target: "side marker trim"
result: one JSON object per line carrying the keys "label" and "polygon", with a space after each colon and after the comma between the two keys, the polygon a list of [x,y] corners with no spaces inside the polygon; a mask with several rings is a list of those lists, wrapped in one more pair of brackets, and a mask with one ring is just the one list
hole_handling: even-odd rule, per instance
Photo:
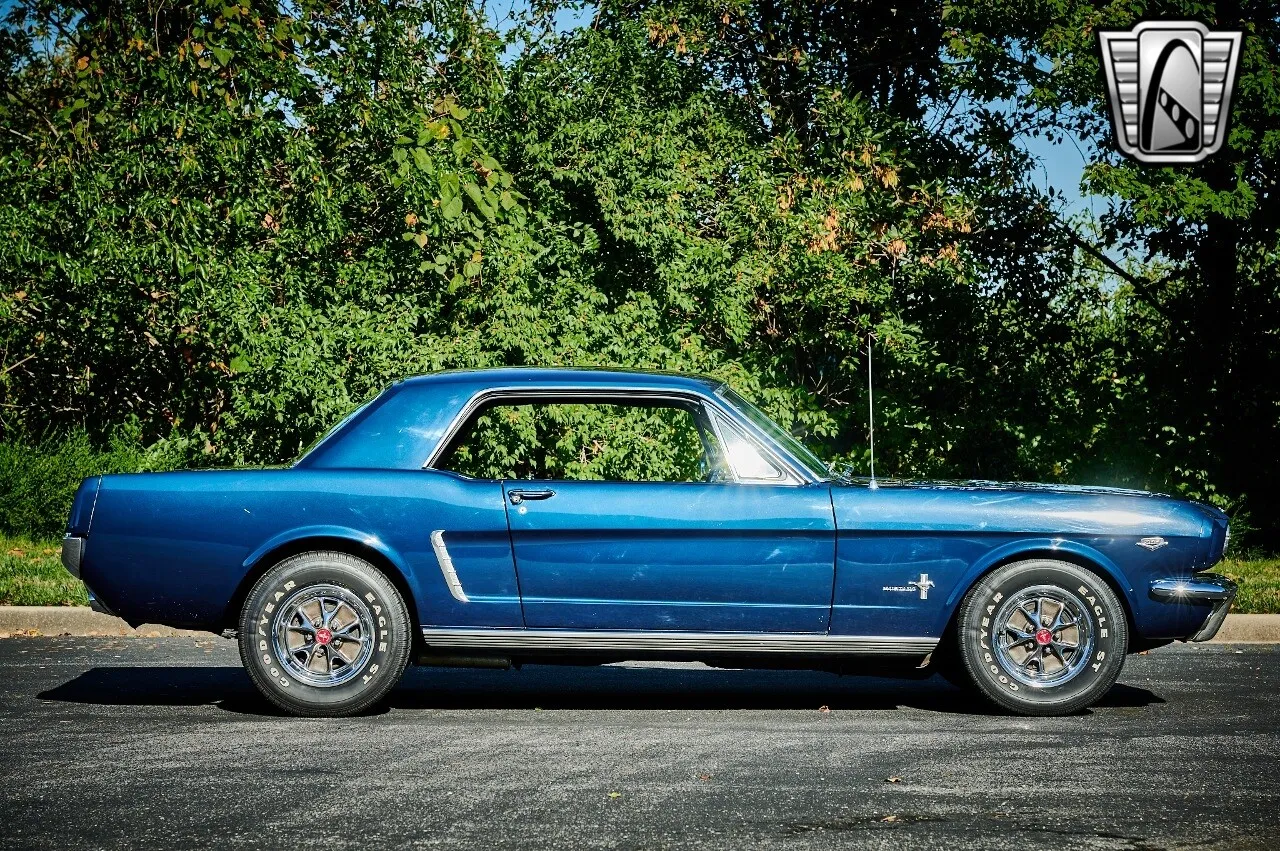
{"label": "side marker trim", "polygon": [[452,597],[459,602],[468,603],[469,599],[464,591],[443,538],[444,530],[434,530],[429,537],[444,579]]}

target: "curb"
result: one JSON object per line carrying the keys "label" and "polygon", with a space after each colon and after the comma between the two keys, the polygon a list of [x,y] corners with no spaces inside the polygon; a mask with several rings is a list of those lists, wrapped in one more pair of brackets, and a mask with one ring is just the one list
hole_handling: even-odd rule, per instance
{"label": "curb", "polygon": [[[159,625],[145,624],[133,630],[120,618],[92,611],[87,607],[0,606],[0,638],[15,636],[98,636],[169,637],[180,636],[211,637],[213,633],[179,629]],[[1229,614],[1213,643],[1280,643],[1280,614]]]}
{"label": "curb", "polygon": [[182,636],[211,637],[214,633],[178,629],[160,625],[144,624],[134,629],[119,618],[94,611],[85,606],[0,606],[0,638],[15,636],[86,636],[169,637]]}
{"label": "curb", "polygon": [[1210,643],[1280,643],[1280,614],[1229,614],[1219,632]]}

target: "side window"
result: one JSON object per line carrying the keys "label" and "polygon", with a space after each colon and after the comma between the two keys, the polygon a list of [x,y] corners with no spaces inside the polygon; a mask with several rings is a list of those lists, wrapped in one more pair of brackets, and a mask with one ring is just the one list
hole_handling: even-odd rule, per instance
{"label": "side window", "polygon": [[716,481],[724,479],[723,463],[699,406],[663,402],[643,405],[572,402],[496,403],[482,407],[466,423],[434,466],[474,478],[493,479],[646,481],[669,482]]}
{"label": "side window", "polygon": [[761,450],[756,442],[749,437],[740,429],[717,414],[716,421],[724,443],[724,454],[730,467],[735,471],[739,480],[746,482],[772,482],[781,483],[790,481],[790,477]]}

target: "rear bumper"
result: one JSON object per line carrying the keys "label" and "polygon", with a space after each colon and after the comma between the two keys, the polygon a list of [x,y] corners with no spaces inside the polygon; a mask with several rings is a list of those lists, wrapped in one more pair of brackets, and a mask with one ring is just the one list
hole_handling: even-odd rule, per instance
{"label": "rear bumper", "polygon": [[1169,603],[1179,603],[1205,606],[1208,610],[1200,628],[1185,640],[1193,642],[1208,641],[1216,635],[1224,621],[1237,592],[1237,584],[1228,578],[1217,574],[1200,574],[1193,577],[1181,579],[1164,579],[1152,581],[1149,594],[1154,599]]}
{"label": "rear bumper", "polygon": [[113,616],[117,614],[100,601],[93,591],[86,586],[90,604],[91,611]]}
{"label": "rear bumper", "polygon": [[80,575],[84,552],[85,537],[78,535],[68,534],[63,537],[61,552],[61,562],[71,575],[78,579]]}
{"label": "rear bumper", "polygon": [[[71,575],[77,579],[81,579],[81,571],[83,563],[86,539],[83,535],[68,533],[63,537],[61,552],[61,562]],[[115,614],[101,602],[91,588],[86,585],[90,606],[93,611],[111,615]]]}

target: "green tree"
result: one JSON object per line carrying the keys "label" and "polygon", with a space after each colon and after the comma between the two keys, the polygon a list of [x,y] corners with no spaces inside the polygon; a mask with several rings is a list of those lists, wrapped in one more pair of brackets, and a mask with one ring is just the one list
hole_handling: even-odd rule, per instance
{"label": "green tree", "polygon": [[940,61],[941,9],[928,3],[892,12],[867,4],[853,20],[833,25],[845,12],[838,4],[642,4],[605,3],[589,28],[540,47],[512,68],[511,95],[497,108],[510,123],[504,154],[539,210],[586,225],[594,243],[578,276],[612,288],[612,302],[632,303],[640,292],[690,330],[679,333],[731,358],[725,369],[761,394],[774,414],[859,462],[865,450],[866,335],[878,335],[885,468],[902,474],[1069,477],[1108,397],[1093,375],[1103,341],[1081,330],[1105,315],[1108,300],[1094,280],[1081,286],[1070,240],[1025,177],[1028,163],[994,119],[977,108],[946,110],[946,102],[970,91]]}
{"label": "green tree", "polygon": [[480,98],[494,72],[495,37],[475,24],[469,9],[418,4],[231,4],[195,0],[185,3],[20,3],[10,10],[5,30],[4,133],[0,141],[0,280],[6,426],[38,431],[78,423],[100,433],[131,415],[152,435],[197,430],[228,460],[272,461],[288,457],[347,408],[395,375],[472,359],[453,324],[451,305],[481,286],[490,245],[524,237],[521,198],[472,127],[481,123],[464,101]]}
{"label": "green tree", "polygon": [[[1280,383],[1276,383],[1275,22],[1264,7],[1167,6],[1165,13],[1246,27],[1246,54],[1229,148],[1196,169],[1144,169],[1110,150],[1094,41],[1098,26],[1129,26],[1140,11],[1130,4],[963,2],[607,2],[591,7],[589,24],[557,33],[558,4],[535,4],[500,28],[471,0],[270,4],[144,0],[104,3],[21,0],[10,7],[0,34],[0,435],[11,443],[84,426],[102,447],[120,430],[221,463],[285,461],[359,400],[399,376],[450,367],[532,364],[610,365],[706,372],[728,379],[829,454],[864,469],[867,336],[875,335],[881,473],[1087,481],[1174,488],[1272,517],[1268,491]],[[1094,141],[1088,187],[1115,201],[1097,223],[1064,219],[1059,199],[1035,188],[1021,141],[1030,132],[1061,139],[1066,130]],[[585,418],[573,433],[596,434],[605,424]]]}
{"label": "green tree", "polygon": [[[1021,94],[1025,130],[1065,125],[1091,143],[1086,189],[1110,200],[1096,227],[1073,237],[1083,257],[1118,283],[1109,337],[1122,390],[1117,396],[1099,456],[1100,465],[1134,468],[1145,481],[1238,508],[1241,520],[1264,527],[1263,543],[1275,547],[1280,531],[1273,520],[1280,506],[1273,483],[1280,471],[1280,455],[1274,450],[1280,435],[1280,348],[1275,331],[1280,324],[1280,199],[1275,185],[1280,147],[1280,20],[1272,3],[1085,4],[1058,0],[1044,3],[969,2],[954,7],[952,52],[972,59],[972,78],[985,80],[989,93]],[[1129,29],[1142,18],[1200,20],[1212,29],[1244,31],[1243,48],[1226,143],[1217,154],[1195,166],[1153,167],[1124,159],[1112,142],[1096,42],[1099,28]]]}

